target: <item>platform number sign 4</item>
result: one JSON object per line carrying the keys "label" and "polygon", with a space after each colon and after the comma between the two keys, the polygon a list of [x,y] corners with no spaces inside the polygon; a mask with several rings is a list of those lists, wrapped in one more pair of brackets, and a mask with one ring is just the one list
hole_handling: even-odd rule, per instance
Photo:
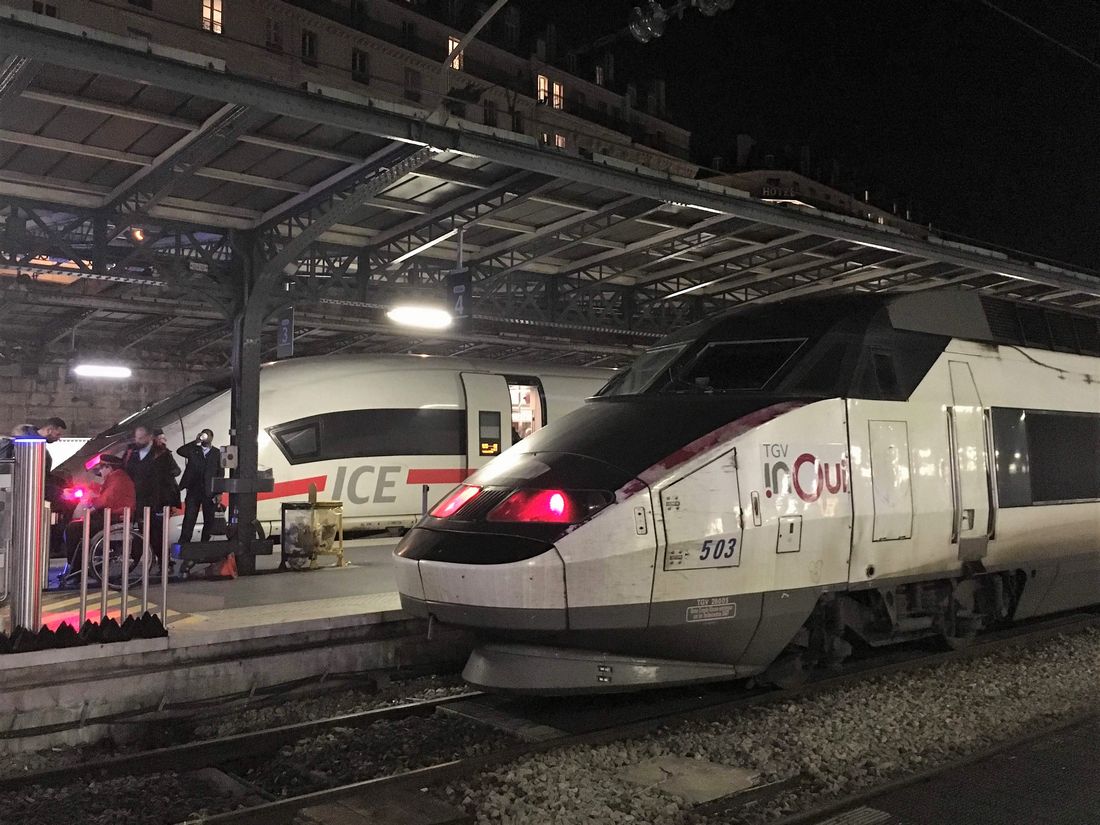
{"label": "platform number sign 4", "polygon": [[457,319],[468,318],[471,311],[470,303],[471,295],[471,278],[469,270],[463,269],[447,273],[447,282],[453,317]]}

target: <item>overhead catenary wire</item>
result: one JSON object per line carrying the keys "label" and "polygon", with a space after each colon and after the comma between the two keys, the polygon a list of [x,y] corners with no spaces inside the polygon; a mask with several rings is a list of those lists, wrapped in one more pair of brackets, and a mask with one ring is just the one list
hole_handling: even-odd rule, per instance
{"label": "overhead catenary wire", "polygon": [[990,0],[979,0],[983,5],[1021,26],[1054,45],[1086,63],[1093,68],[1100,71],[1100,64],[1080,51],[1050,35],[1033,25],[1000,7]]}

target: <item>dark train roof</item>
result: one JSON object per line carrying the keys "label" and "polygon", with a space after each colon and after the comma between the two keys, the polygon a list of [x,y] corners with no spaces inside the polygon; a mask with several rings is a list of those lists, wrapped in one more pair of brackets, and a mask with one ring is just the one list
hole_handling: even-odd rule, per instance
{"label": "dark train roof", "polygon": [[717,317],[696,323],[665,339],[664,343],[723,338],[736,340],[756,336],[773,324],[789,331],[793,325],[803,325],[808,334],[819,333],[843,321],[865,322],[884,309],[890,326],[895,329],[974,341],[1023,346],[1054,351],[1100,356],[1100,322],[1091,316],[990,297],[972,291],[938,290],[904,294],[847,295],[818,298],[793,299],[785,303],[739,308]]}

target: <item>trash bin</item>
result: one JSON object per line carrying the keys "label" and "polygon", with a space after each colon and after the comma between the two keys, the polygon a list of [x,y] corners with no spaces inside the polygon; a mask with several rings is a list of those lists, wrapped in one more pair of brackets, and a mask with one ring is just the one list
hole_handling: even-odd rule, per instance
{"label": "trash bin", "polygon": [[282,567],[294,570],[314,569],[319,566],[316,561],[320,555],[333,555],[337,556],[336,567],[344,567],[343,548],[342,501],[317,501],[283,502],[281,509],[281,539]]}

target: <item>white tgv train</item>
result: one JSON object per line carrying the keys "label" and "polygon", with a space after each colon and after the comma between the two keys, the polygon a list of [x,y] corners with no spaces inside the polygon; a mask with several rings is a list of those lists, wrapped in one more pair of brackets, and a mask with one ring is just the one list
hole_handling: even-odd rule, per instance
{"label": "white tgv train", "polygon": [[[278,530],[282,500],[305,498],[312,483],[322,499],[343,500],[345,528],[381,529],[410,527],[421,515],[423,485],[429,485],[429,502],[436,499],[513,443],[581,405],[615,373],[608,370],[425,356],[340,355],[292,359],[265,365],[261,370],[259,465],[273,470],[275,490],[259,496],[257,516],[269,534]],[[227,443],[230,413],[229,380],[227,376],[194,385],[125,419],[93,439],[58,469],[78,477],[86,460],[100,451],[120,452],[136,426],[162,427],[173,450],[208,428],[215,432],[215,443]]]}
{"label": "white tgv train", "polygon": [[873,647],[935,634],[956,645],[999,623],[1100,603],[1100,323],[1093,317],[950,291],[892,296],[857,296],[754,307],[692,326],[650,350],[580,409],[491,462],[433,509],[396,550],[397,581],[405,610],[480,633],[488,643],[474,651],[464,674],[468,682],[496,689],[553,693],[632,689],[651,685],[756,676],[779,682],[800,678],[811,664],[842,659],[857,639]]}

